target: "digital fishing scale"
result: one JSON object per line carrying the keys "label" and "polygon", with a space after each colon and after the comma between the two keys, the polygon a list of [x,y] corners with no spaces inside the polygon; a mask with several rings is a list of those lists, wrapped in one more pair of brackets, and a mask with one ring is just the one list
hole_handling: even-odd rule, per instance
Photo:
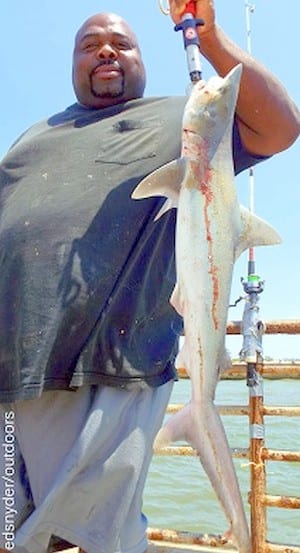
{"label": "digital fishing scale", "polygon": [[[174,27],[174,31],[182,31],[183,35],[184,47],[186,51],[187,60],[187,64],[191,82],[193,84],[202,79],[202,68],[200,52],[200,42],[197,30],[198,26],[204,25],[204,19],[196,19],[196,2],[193,0],[186,3],[184,13],[183,11],[181,22]],[[169,9],[162,6],[162,0],[160,0],[160,9],[165,14],[169,14]]]}
{"label": "digital fishing scale", "polygon": [[204,25],[204,19],[196,19],[196,2],[190,1],[186,6],[181,22],[175,26],[175,31],[182,31],[183,35],[184,47],[186,51],[188,69],[190,78],[192,84],[202,79],[202,67],[200,53],[200,43],[197,31],[198,26]]}

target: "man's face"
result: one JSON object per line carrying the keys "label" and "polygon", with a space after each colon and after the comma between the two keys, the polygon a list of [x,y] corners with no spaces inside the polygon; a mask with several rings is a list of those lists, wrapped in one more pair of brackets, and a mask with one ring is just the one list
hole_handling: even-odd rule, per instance
{"label": "man's face", "polygon": [[145,86],[145,69],[141,58],[141,54],[134,34],[123,19],[113,14],[99,14],[86,21],[76,35],[73,62],[73,86],[79,102],[88,107],[101,108],[120,103],[132,99],[142,97]]}

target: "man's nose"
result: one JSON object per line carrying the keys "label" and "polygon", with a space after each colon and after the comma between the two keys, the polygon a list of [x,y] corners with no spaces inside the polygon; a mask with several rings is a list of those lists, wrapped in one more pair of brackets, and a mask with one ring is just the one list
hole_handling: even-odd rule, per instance
{"label": "man's nose", "polygon": [[100,59],[116,59],[118,56],[116,49],[110,44],[108,43],[104,43],[106,44],[102,44],[100,48],[99,46],[97,53],[97,57]]}

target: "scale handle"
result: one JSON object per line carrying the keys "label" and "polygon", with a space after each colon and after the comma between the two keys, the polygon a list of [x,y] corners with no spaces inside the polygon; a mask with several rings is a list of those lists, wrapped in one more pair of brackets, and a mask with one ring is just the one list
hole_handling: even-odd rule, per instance
{"label": "scale handle", "polygon": [[189,0],[191,1],[187,2],[185,9],[183,13],[184,14],[190,13],[194,18],[196,14],[196,2],[193,0]]}
{"label": "scale handle", "polygon": [[185,7],[180,24],[175,26],[175,31],[181,30],[183,33],[184,46],[186,51],[188,68],[190,79],[193,84],[202,79],[202,68],[200,56],[200,44],[197,29],[198,25],[204,25],[204,21],[201,19],[196,19],[196,1],[190,0]]}

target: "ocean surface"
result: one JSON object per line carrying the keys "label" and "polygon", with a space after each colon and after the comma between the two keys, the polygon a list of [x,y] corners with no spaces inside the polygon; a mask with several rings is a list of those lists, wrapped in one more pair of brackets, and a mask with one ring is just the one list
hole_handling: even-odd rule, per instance
{"label": "ocean surface", "polygon": [[[221,534],[229,528],[222,510],[206,475],[197,457],[164,456],[155,456],[151,465],[144,496],[144,512],[148,518],[149,526],[157,528],[165,528],[202,533]],[[285,417],[265,416],[265,447],[273,449],[300,451],[300,417]],[[277,543],[300,545],[300,509],[281,509],[272,507],[267,509],[267,540]],[[273,495],[300,496],[300,462],[275,462],[266,463],[267,485],[267,493]],[[264,380],[264,405],[269,406],[300,406],[300,380]],[[248,405],[248,389],[245,381],[220,381],[217,388],[216,401],[217,405]],[[222,418],[231,447],[249,447],[249,425],[247,416],[226,416]],[[247,515],[249,520],[248,493],[250,489],[249,484],[249,467],[247,459],[234,459],[234,462]],[[190,380],[181,380],[175,384],[170,403],[185,403],[190,397]]]}

